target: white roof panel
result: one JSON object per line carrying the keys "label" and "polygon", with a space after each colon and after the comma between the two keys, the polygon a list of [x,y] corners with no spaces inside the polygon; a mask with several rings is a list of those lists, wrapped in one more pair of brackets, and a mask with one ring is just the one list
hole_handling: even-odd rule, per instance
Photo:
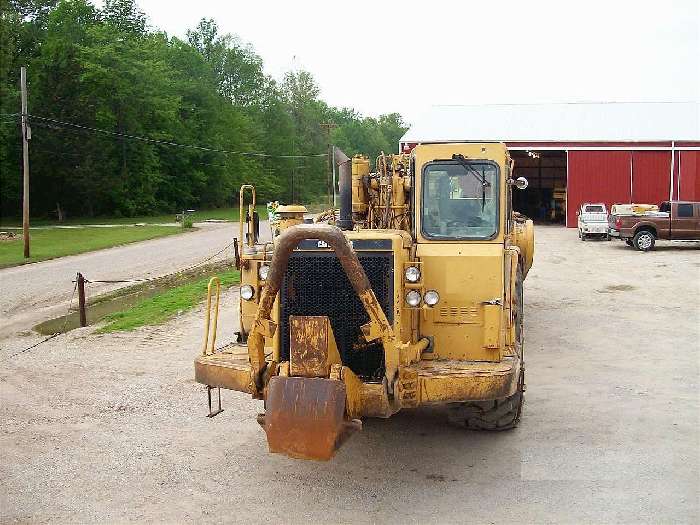
{"label": "white roof panel", "polygon": [[525,142],[621,142],[666,141],[700,141],[700,104],[696,102],[633,102],[627,103],[609,102],[605,103],[508,104],[482,105],[454,105],[434,106],[414,123],[402,138],[401,142],[485,141]]}

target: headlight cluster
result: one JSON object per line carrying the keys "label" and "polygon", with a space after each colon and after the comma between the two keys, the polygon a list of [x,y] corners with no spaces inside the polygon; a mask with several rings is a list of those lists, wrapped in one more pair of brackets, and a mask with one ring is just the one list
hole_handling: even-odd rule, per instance
{"label": "headlight cluster", "polygon": [[407,304],[411,307],[416,307],[421,304],[421,300],[428,306],[432,306],[436,305],[439,301],[439,295],[437,291],[433,290],[428,290],[422,298],[419,291],[415,290],[409,290],[406,294],[405,299]]}
{"label": "headlight cluster", "polygon": [[[245,284],[240,286],[240,297],[244,300],[248,301],[252,300],[255,296],[255,288],[249,284]],[[270,271],[270,265],[266,264],[261,264],[258,268],[258,276],[261,281],[265,281],[268,279]]]}

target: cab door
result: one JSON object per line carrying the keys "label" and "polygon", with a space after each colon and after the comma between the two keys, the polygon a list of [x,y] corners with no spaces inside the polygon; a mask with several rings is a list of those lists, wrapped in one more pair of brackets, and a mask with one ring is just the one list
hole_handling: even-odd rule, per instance
{"label": "cab door", "polygon": [[700,232],[700,215],[697,204],[689,203],[674,203],[672,207],[671,226],[671,239],[678,240],[682,240],[697,239]]}

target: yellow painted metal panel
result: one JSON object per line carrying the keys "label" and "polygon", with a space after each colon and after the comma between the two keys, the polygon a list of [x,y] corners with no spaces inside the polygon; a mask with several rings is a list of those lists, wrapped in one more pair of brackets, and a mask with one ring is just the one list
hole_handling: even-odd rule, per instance
{"label": "yellow painted metal panel", "polygon": [[[478,244],[431,244],[418,244],[417,255],[423,264],[425,289],[436,289],[440,295],[440,302],[435,307],[423,310],[420,322],[420,337],[432,336],[434,340],[434,354],[437,359],[452,359],[498,361],[501,355],[498,347],[484,347],[484,303],[503,300],[504,270],[504,254],[502,245],[486,243]],[[497,306],[499,313],[503,306]]]}
{"label": "yellow painted metal panel", "polygon": [[484,323],[483,334],[484,340],[483,347],[491,349],[498,349],[500,345],[500,324],[502,312],[502,306],[499,304],[488,304],[483,306],[484,310]]}

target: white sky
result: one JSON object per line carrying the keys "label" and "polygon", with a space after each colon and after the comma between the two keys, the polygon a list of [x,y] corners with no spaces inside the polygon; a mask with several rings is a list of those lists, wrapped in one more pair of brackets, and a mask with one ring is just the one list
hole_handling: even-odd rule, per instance
{"label": "white sky", "polygon": [[267,72],[278,79],[289,69],[302,68],[311,72],[322,90],[322,98],[332,105],[353,107],[367,116],[399,111],[409,122],[431,105],[587,101],[679,101],[700,100],[700,0],[632,1],[609,0],[455,1],[440,0],[399,2],[356,0],[339,3],[331,1],[139,0],[139,4],[149,17],[151,25],[181,37],[203,17],[215,18],[222,33],[233,33],[252,45],[264,61]]}

